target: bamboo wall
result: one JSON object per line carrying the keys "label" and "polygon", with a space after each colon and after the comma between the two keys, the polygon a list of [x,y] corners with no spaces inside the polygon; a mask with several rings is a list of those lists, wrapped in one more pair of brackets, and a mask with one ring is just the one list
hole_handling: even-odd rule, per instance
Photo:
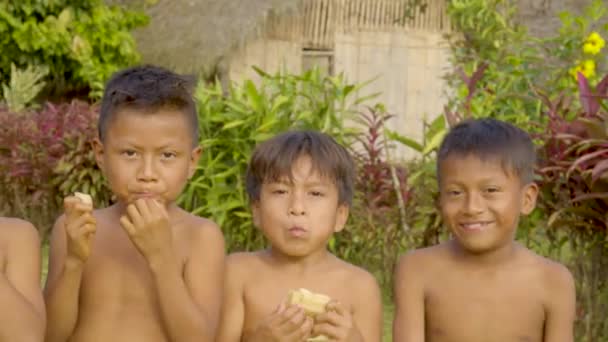
{"label": "bamboo wall", "polygon": [[[430,120],[442,113],[446,100],[447,85],[442,77],[449,65],[449,50],[439,33],[389,32],[357,32],[336,34],[335,55],[335,72],[343,72],[349,82],[358,83],[374,80],[360,91],[359,97],[375,93],[381,94],[373,100],[385,105],[388,112],[395,116],[386,123],[389,128],[421,142],[424,120]],[[402,146],[398,154],[405,159],[414,156],[414,152]]]}
{"label": "bamboo wall", "polygon": [[427,0],[427,5],[424,10],[417,6],[413,6],[411,0],[309,0],[303,2],[301,11],[297,16],[278,18],[271,18],[267,31],[270,38],[301,42],[306,49],[333,49],[335,33],[347,33],[359,31],[378,32],[411,31],[442,32],[448,31],[450,26],[446,13],[446,0]]}

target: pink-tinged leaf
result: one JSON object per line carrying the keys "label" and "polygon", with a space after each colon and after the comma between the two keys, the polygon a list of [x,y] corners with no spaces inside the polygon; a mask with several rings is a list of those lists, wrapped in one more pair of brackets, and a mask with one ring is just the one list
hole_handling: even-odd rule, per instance
{"label": "pink-tinged leaf", "polygon": [[575,202],[579,202],[594,199],[608,199],[608,192],[603,192],[601,193],[587,193],[576,197],[571,201]]}
{"label": "pink-tinged leaf", "polygon": [[584,155],[576,160],[572,165],[567,172],[566,177],[570,179],[570,174],[579,166],[584,163],[593,159],[604,155],[608,155],[608,150],[603,149],[598,151],[597,151]]}
{"label": "pink-tinged leaf", "polygon": [[450,111],[448,107],[444,105],[444,117],[445,117],[449,127],[453,127],[461,121],[462,121],[462,116],[458,113],[455,111]]}
{"label": "pink-tinged leaf", "polygon": [[592,181],[593,183],[597,181],[607,170],[608,172],[608,159],[606,159],[596,164],[592,171]]}
{"label": "pink-tinged leaf", "polygon": [[577,75],[579,90],[581,104],[585,113],[590,115],[594,115],[598,112],[599,108],[599,104],[592,91],[587,79],[581,72],[577,72]]}
{"label": "pink-tinged leaf", "polygon": [[607,97],[608,95],[608,74],[597,84],[596,89],[597,95],[601,97]]}

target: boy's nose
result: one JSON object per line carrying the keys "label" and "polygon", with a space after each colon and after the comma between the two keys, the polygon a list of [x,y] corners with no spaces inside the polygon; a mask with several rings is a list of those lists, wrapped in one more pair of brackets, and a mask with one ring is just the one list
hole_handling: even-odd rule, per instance
{"label": "boy's nose", "polygon": [[156,168],[154,164],[154,161],[149,158],[144,158],[141,163],[140,167],[138,168],[137,179],[140,181],[146,182],[155,181],[157,180],[157,175]]}
{"label": "boy's nose", "polygon": [[472,192],[470,193],[469,193],[466,199],[465,208],[465,212],[472,215],[477,214],[483,212],[484,205],[483,198],[480,193]]}
{"label": "boy's nose", "polygon": [[289,210],[289,214],[295,216],[300,216],[305,214],[306,212],[304,204],[299,195],[295,194],[291,196],[290,201]]}

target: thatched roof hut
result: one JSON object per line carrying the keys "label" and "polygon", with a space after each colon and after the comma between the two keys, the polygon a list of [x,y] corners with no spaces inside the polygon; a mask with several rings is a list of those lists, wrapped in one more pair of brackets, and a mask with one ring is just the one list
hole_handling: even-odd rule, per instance
{"label": "thatched roof hut", "polygon": [[230,53],[252,39],[260,36],[270,16],[283,16],[295,12],[301,0],[159,0],[146,10],[151,19],[149,25],[135,32],[135,36],[144,61],[165,66],[182,73],[199,74],[204,77],[214,76],[224,60]]}

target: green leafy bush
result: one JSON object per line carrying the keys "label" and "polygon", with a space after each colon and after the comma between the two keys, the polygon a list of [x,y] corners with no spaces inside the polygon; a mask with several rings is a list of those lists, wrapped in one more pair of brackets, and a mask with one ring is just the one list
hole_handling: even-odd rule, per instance
{"label": "green leafy bush", "polygon": [[55,88],[49,90],[55,95],[60,95],[70,92],[90,91],[90,95],[95,98],[100,96],[104,83],[111,74],[117,70],[137,62],[139,58],[134,41],[130,33],[131,30],[146,23],[148,18],[141,13],[128,11],[116,6],[109,6],[102,0],[87,0],[83,1],[63,0],[52,1],[38,0],[0,2],[0,83],[7,83],[12,62],[20,69],[30,65],[46,66],[49,70],[48,84]]}
{"label": "green leafy bush", "polygon": [[347,128],[346,123],[352,115],[351,106],[355,101],[351,99],[357,90],[357,86],[345,83],[342,77],[323,77],[318,70],[312,70],[301,75],[269,75],[259,71],[262,77],[261,84],[256,85],[248,79],[242,85],[232,87],[228,95],[224,96],[219,86],[198,88],[196,95],[198,103],[200,132],[203,151],[196,173],[181,197],[180,202],[184,208],[196,214],[213,218],[224,230],[229,250],[250,250],[264,247],[264,241],[252,224],[247,195],[244,186],[244,177],[248,161],[256,144],[288,129],[314,129],[329,133],[342,143],[347,142],[352,130]]}

